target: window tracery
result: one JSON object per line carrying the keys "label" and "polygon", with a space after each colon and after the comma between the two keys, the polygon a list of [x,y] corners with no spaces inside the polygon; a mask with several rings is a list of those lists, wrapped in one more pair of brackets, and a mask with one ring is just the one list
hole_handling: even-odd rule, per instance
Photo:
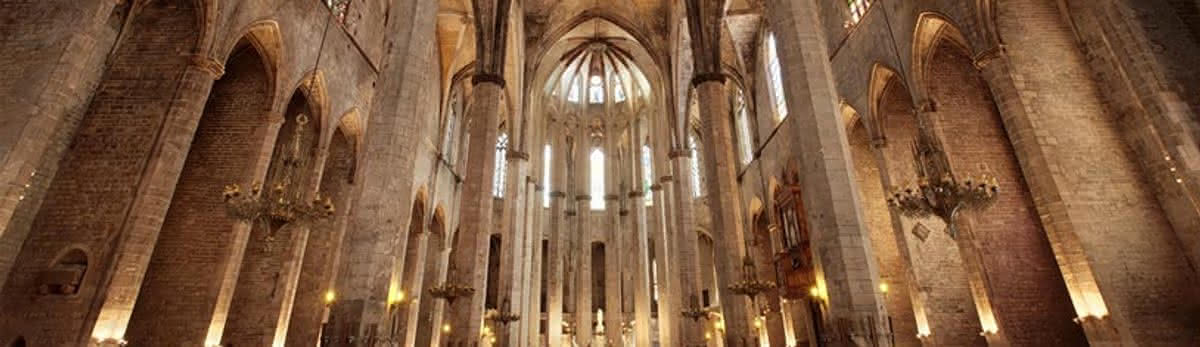
{"label": "window tracery", "polygon": [[688,138],[688,146],[692,159],[690,162],[690,171],[693,196],[697,197],[702,196],[702,186],[703,178],[701,174],[700,151],[699,153],[698,146],[697,137],[695,134],[691,134]]}
{"label": "window tracery", "polygon": [[786,98],[783,87],[781,67],[778,54],[776,38],[773,33],[769,33],[765,39],[766,55],[766,72],[768,76],[770,95],[777,120],[782,120],[787,117],[788,112]]}
{"label": "window tracery", "polygon": [[747,105],[745,101],[744,93],[740,90],[737,91],[734,108],[737,132],[739,152],[741,159],[743,165],[747,165],[754,159],[753,146],[753,142]]}
{"label": "window tracery", "polygon": [[848,0],[848,6],[850,11],[851,17],[851,24],[857,24],[863,17],[871,5],[871,0]]}
{"label": "window tracery", "polygon": [[589,169],[589,188],[590,200],[589,205],[592,210],[601,210],[605,209],[605,160],[604,153],[601,149],[597,148],[591,152],[589,159],[590,164]]}
{"label": "window tracery", "polygon": [[507,154],[509,138],[506,133],[501,133],[498,138],[497,144],[495,150],[495,162],[493,186],[493,196],[497,198],[503,198],[505,191],[505,185],[507,160],[506,156]]}
{"label": "window tracery", "polygon": [[641,152],[641,158],[643,169],[643,185],[645,201],[645,206],[651,206],[653,203],[653,192],[650,187],[653,185],[653,177],[654,177],[652,161],[652,154],[649,145],[643,145]]}

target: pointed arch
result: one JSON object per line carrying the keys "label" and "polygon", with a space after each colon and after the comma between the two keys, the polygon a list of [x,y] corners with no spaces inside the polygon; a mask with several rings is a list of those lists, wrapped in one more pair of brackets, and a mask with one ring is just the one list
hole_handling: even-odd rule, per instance
{"label": "pointed arch", "polygon": [[948,40],[968,52],[973,52],[970,44],[959,27],[942,14],[934,12],[924,12],[919,15],[913,33],[912,61],[910,75],[917,91],[924,95],[928,88],[925,74],[928,70],[928,65],[937,46],[943,40]]}

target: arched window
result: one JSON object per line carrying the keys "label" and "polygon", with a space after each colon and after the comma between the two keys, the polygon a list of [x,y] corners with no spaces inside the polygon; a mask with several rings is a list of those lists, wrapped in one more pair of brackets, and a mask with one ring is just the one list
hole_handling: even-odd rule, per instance
{"label": "arched window", "polygon": [[653,203],[653,192],[651,189],[654,179],[651,148],[647,145],[643,145],[641,152],[641,159],[643,168],[643,186],[645,194],[645,206],[651,206]]}
{"label": "arched window", "polygon": [[750,120],[748,114],[748,108],[744,97],[744,93],[739,89],[736,94],[734,108],[734,113],[736,125],[739,152],[743,166],[749,164],[753,159],[753,139],[751,132]]}
{"label": "arched window", "polygon": [[867,10],[871,5],[871,0],[848,0],[848,4],[851,16],[851,24],[856,24],[862,19],[865,14]]}
{"label": "arched window", "polygon": [[692,160],[690,162],[690,174],[692,178],[691,185],[693,196],[698,197],[702,195],[702,181],[703,179],[701,175],[701,158],[696,136],[693,134],[688,136],[688,146],[691,153]]}
{"label": "arched window", "polygon": [[593,75],[590,77],[588,90],[589,98],[589,103],[594,104],[604,103],[605,92],[603,86],[604,78],[598,75]]}
{"label": "arched window", "polygon": [[788,113],[786,98],[784,94],[781,69],[775,37],[773,33],[769,33],[765,39],[766,59],[766,72],[768,76],[769,89],[777,120],[785,119]]}
{"label": "arched window", "polygon": [[507,160],[506,158],[509,139],[508,135],[505,133],[501,133],[498,138],[497,144],[495,150],[495,162],[493,188],[493,196],[497,198],[503,197],[505,191],[506,167]]}
{"label": "arched window", "polygon": [[551,175],[553,171],[551,165],[552,149],[549,143],[544,146],[543,157],[543,207],[550,208],[551,188]]}
{"label": "arched window", "polygon": [[568,92],[567,96],[567,100],[574,103],[578,103],[580,100],[580,91],[579,84],[575,82],[571,82]]}
{"label": "arched window", "polygon": [[597,148],[592,151],[589,158],[590,166],[590,207],[593,210],[603,210],[605,207],[605,160],[603,151]]}
{"label": "arched window", "polygon": [[443,146],[442,150],[446,161],[452,163],[457,155],[454,140],[458,138],[458,117],[461,107],[461,98],[457,88],[452,94],[446,112],[446,118],[444,126],[445,130],[443,141]]}

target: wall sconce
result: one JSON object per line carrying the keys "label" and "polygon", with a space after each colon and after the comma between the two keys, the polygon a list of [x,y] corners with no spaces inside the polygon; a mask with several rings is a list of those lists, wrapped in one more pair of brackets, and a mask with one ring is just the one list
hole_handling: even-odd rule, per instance
{"label": "wall sconce", "polygon": [[336,293],[332,290],[328,290],[325,294],[323,299],[324,299],[325,306],[328,307],[332,306],[336,300]]}

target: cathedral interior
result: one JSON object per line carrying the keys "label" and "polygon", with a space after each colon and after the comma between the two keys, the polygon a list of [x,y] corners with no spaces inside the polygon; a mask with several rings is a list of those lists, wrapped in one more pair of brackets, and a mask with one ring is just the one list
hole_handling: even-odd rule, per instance
{"label": "cathedral interior", "polygon": [[1200,68],[1200,0],[0,0],[0,238],[0,347],[52,346],[318,346],[579,347],[1200,346]]}

